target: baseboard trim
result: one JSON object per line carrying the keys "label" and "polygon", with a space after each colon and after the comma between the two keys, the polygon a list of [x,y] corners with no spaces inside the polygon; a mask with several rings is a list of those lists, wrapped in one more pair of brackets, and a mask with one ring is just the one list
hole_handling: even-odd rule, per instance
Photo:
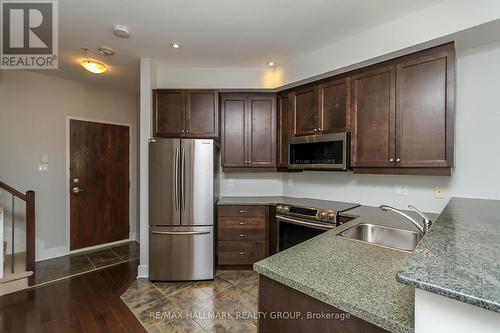
{"label": "baseboard trim", "polygon": [[149,276],[149,266],[147,265],[139,265],[138,268],[138,278],[148,278]]}
{"label": "baseboard trim", "polygon": [[126,243],[132,241],[137,241],[134,239],[123,239],[125,240],[121,240],[93,246],[83,248],[69,251],[69,254],[73,254],[87,251],[100,249],[103,248],[115,245],[120,245],[118,244]]}
{"label": "baseboard trim", "polygon": [[60,257],[64,256],[68,254],[68,250],[65,246],[62,246],[53,248],[45,249],[37,249],[36,254],[36,260],[34,261],[41,261],[58,257]]}

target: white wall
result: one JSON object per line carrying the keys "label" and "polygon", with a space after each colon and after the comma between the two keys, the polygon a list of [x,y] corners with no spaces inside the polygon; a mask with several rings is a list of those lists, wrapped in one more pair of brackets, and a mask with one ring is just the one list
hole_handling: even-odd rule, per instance
{"label": "white wall", "polygon": [[[407,176],[365,175],[354,175],[350,173],[328,172],[315,172],[289,173],[284,175],[283,190],[284,195],[309,197],[336,200],[352,201],[371,205],[388,204],[403,208],[410,203],[428,212],[440,212],[448,200],[434,198],[434,186],[439,185],[445,188],[447,198],[454,196],[500,199],[500,133],[498,129],[500,122],[500,96],[498,92],[500,87],[500,43],[494,43],[457,53],[457,96],[456,119],[456,167],[451,177]],[[398,196],[393,194],[393,184],[408,184],[408,195]],[[287,183],[293,181],[293,187]]]}
{"label": "white wall", "polygon": [[[137,230],[137,195],[136,164],[138,100],[136,94],[127,94],[111,91],[85,84],[33,72],[4,70],[0,74],[0,179],[21,191],[34,190],[36,194],[36,256],[38,260],[66,254],[68,250],[66,244],[66,208],[65,204],[66,186],[65,180],[66,176],[66,115],[131,124],[131,194],[130,231],[133,236]],[[47,173],[38,172],[37,166],[41,161],[41,154],[49,154],[49,169]],[[0,198],[5,210],[5,217],[10,215],[10,195],[3,193]],[[24,238],[23,229],[17,232],[18,237]],[[19,200],[16,205],[21,208]]]}
{"label": "white wall", "polygon": [[220,183],[220,196],[255,196],[253,195],[280,196],[283,194],[283,190],[282,181],[283,177],[281,173],[225,173],[221,172]]}
{"label": "white wall", "polygon": [[335,42],[320,49],[310,51],[297,58],[292,58],[279,65],[276,69],[275,79],[276,85],[284,85],[366,61],[371,59],[390,54],[393,58],[402,50],[437,39],[444,38],[457,32],[500,18],[500,0],[480,0],[476,1],[464,0],[447,0],[395,20],[377,26],[345,39]]}
{"label": "white wall", "polygon": [[157,69],[158,85],[159,88],[214,88],[221,89],[225,88],[232,89],[254,89],[275,88],[274,75],[274,68],[255,68],[251,67],[245,68],[230,68],[226,67],[214,68],[171,67],[167,64],[160,62],[156,62]]}

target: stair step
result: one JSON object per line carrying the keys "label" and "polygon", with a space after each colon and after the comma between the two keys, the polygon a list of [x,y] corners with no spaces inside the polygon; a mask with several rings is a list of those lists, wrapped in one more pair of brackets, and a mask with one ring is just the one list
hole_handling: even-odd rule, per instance
{"label": "stair step", "polygon": [[[5,281],[5,276],[0,282],[0,296],[1,296],[23,290],[28,288],[28,277],[32,275],[34,273],[32,272],[24,272],[20,273],[12,274],[16,276],[16,279]],[[22,277],[20,276],[25,275]]]}
{"label": "stair step", "polygon": [[2,279],[0,279],[0,283],[5,283],[13,281],[27,278],[33,275],[33,272],[31,271],[21,271],[23,272],[18,272],[14,273],[6,272],[6,273]]}

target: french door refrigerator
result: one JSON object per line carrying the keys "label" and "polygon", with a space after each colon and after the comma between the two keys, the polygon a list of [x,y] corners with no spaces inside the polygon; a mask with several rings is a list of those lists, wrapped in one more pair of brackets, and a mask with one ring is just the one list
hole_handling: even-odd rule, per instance
{"label": "french door refrigerator", "polygon": [[150,247],[149,270],[150,280],[169,281],[186,281],[214,279],[214,224],[216,208],[216,201],[218,197],[218,149],[214,140],[202,139],[170,139],[156,138],[149,141],[149,201]]}

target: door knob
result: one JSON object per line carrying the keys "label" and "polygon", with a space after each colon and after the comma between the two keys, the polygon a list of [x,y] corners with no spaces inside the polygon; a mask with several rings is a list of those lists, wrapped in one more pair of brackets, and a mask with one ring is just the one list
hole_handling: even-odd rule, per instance
{"label": "door knob", "polygon": [[79,187],[75,187],[72,189],[73,193],[77,194],[78,193],[82,192],[84,191],[78,188]]}
{"label": "door knob", "polygon": [[73,183],[77,184],[79,181],[79,179],[78,178],[74,178]]}

